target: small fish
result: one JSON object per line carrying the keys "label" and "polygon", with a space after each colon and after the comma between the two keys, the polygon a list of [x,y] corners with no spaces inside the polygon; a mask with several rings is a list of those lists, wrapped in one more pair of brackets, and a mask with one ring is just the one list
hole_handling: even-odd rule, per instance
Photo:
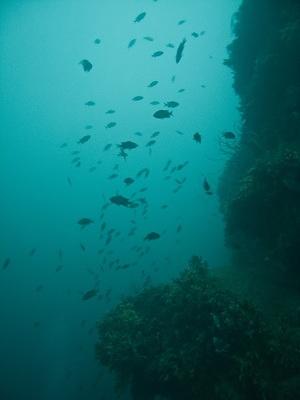
{"label": "small fish", "polygon": [[204,30],[200,32],[201,37],[202,36],[207,32]]}
{"label": "small fish", "polygon": [[114,173],[115,174],[112,174],[107,178],[111,180],[117,178],[118,176],[118,174]]}
{"label": "small fish", "polygon": [[106,111],[106,114],[113,114],[116,112],[114,111],[116,110],[110,109]]}
{"label": "small fish", "polygon": [[138,136],[142,136],[142,133],[140,132],[135,132],[134,135]]}
{"label": "small fish", "polygon": [[134,149],[138,147],[138,144],[134,142],[130,141],[124,141],[126,142],[122,142],[119,146],[118,144],[118,147],[124,150],[130,150]]}
{"label": "small fish", "polygon": [[157,137],[160,133],[161,132],[158,131],[154,132],[151,136],[151,138],[153,138]]}
{"label": "small fish", "polygon": [[174,83],[176,79],[176,77],[174,74],[171,79],[171,82]]}
{"label": "small fish", "polygon": [[91,224],[95,222],[94,221],[88,218],[80,218],[82,219],[78,220],[78,224],[82,227],[82,229]]}
{"label": "small fish", "polygon": [[110,199],[111,203],[115,204],[119,206],[123,206],[129,208],[134,208],[138,206],[136,205],[138,204],[134,203],[127,198],[123,196],[119,195],[115,195],[117,196],[112,196]]}
{"label": "small fish", "polygon": [[146,148],[147,147],[153,146],[156,142],[156,140],[151,140],[146,144]]}
{"label": "small fish", "polygon": [[137,16],[134,21],[136,23],[140,22],[145,18],[146,14],[146,12],[143,12],[138,15]]}
{"label": "small fish", "polygon": [[91,62],[85,59],[82,60],[78,63],[82,65],[83,69],[85,72],[89,72],[92,68],[93,66]]}
{"label": "small fish", "polygon": [[200,144],[202,141],[202,135],[201,137],[200,133],[196,132],[193,136],[193,139],[195,142]]}
{"label": "small fish", "polygon": [[80,244],[81,249],[84,253],[86,251],[86,247],[81,243]]}
{"label": "small fish", "polygon": [[186,24],[186,20],[180,20],[178,23],[179,26],[184,24],[185,22]]}
{"label": "small fish", "polygon": [[206,85],[202,84],[201,87],[202,88],[206,88]]}
{"label": "small fish", "polygon": [[84,104],[87,106],[94,106],[96,103],[93,101],[88,101]]}
{"label": "small fish", "polygon": [[60,148],[64,148],[67,147],[68,144],[65,142],[61,144],[60,147]]}
{"label": "small fish", "polygon": [[179,89],[178,92],[178,93],[182,93],[186,90],[182,88],[183,89]]}
{"label": "small fish", "polygon": [[168,101],[170,102],[166,102],[164,105],[169,108],[175,108],[179,106],[179,103],[175,101]]}
{"label": "small fish", "polygon": [[211,195],[212,194],[210,186],[206,178],[205,178],[203,182],[203,187],[205,191],[208,195]]}
{"label": "small fish", "polygon": [[176,134],[177,133],[181,135],[185,135],[184,134],[182,131],[176,130]]}
{"label": "small fish", "polygon": [[139,101],[143,100],[144,97],[142,96],[136,96],[131,99],[134,101]]}
{"label": "small fish", "polygon": [[96,44],[100,44],[101,43],[101,39],[97,38],[94,40],[95,45]]}
{"label": "small fish", "polygon": [[70,177],[67,177],[67,181],[70,187],[71,186],[72,188],[72,181]]}
{"label": "small fish", "polygon": [[11,263],[11,259],[10,258],[6,258],[3,263],[2,265],[2,269],[7,269],[8,267]]}
{"label": "small fish", "polygon": [[86,135],[84,136],[80,139],[79,140],[77,143],[79,144],[83,144],[89,141],[91,137],[91,135]]}
{"label": "small fish", "polygon": [[131,42],[128,43],[128,48],[132,48],[136,43],[137,39],[133,39],[129,41]]}
{"label": "small fish", "polygon": [[144,168],[138,172],[136,176],[136,178],[138,178],[142,176],[143,175],[145,175],[145,179],[146,178],[149,176],[150,172],[151,171],[147,168]]}
{"label": "small fish", "polygon": [[45,287],[41,284],[40,284],[36,287],[35,291],[38,293],[41,292],[44,288]]}
{"label": "small fish", "polygon": [[177,227],[176,232],[178,233],[182,231],[182,225],[179,224]]}
{"label": "small fish", "polygon": [[74,164],[75,163],[79,161],[80,159],[80,157],[78,156],[74,158],[73,158],[71,162],[72,163]]}
{"label": "small fish", "polygon": [[121,148],[120,153],[119,152],[118,156],[121,157],[126,161],[127,157],[128,157],[128,153],[125,152],[124,149]]}
{"label": "small fish", "polygon": [[36,248],[34,248],[30,251],[29,255],[30,257],[34,256],[36,252]]}
{"label": "small fish", "polygon": [[147,234],[144,238],[144,240],[153,241],[151,240],[156,240],[160,238],[160,234],[159,234],[155,232],[151,232]]}
{"label": "small fish", "polygon": [[105,128],[108,129],[115,127],[117,124],[116,122],[111,122],[107,124]]}
{"label": "small fish", "polygon": [[128,186],[134,183],[135,181],[133,178],[129,177],[126,178],[122,181]]}
{"label": "small fish", "polygon": [[93,126],[91,125],[86,125],[85,128],[87,130],[89,130],[93,128]]}
{"label": "small fish", "polygon": [[166,47],[171,48],[175,48],[175,45],[171,43],[168,43],[166,46]]}
{"label": "small fish", "polygon": [[163,171],[167,171],[170,166],[172,162],[171,160],[168,160],[164,168],[163,167]]}
{"label": "small fish", "polygon": [[223,133],[223,137],[226,139],[235,139],[236,137],[236,136],[233,132],[229,131],[227,131]]}
{"label": "small fish", "polygon": [[163,51],[157,51],[153,53],[152,56],[154,58],[162,56],[164,53]]}
{"label": "small fish", "polygon": [[145,35],[144,40],[152,42],[154,41],[153,37],[147,36],[146,37]]}
{"label": "small fish", "polygon": [[73,151],[71,153],[72,155],[76,155],[80,153],[80,151],[78,150]]}
{"label": "small fish", "polygon": [[151,88],[157,85],[159,83],[156,79],[156,81],[152,81],[151,83],[148,83],[150,84],[146,87]]}
{"label": "small fish", "polygon": [[177,65],[179,63],[182,57],[184,48],[186,43],[186,39],[183,39],[179,46],[178,47],[176,54],[176,57],[175,57]]}
{"label": "small fish", "polygon": [[158,101],[153,101],[149,104],[154,105],[158,105],[161,103]]}
{"label": "small fish", "polygon": [[62,270],[63,269],[63,265],[58,265],[60,266],[57,266],[55,271],[58,272]]}
{"label": "small fish", "polygon": [[198,38],[199,36],[200,35],[196,32],[192,32],[191,36],[195,38]]}
{"label": "small fish", "polygon": [[160,110],[156,111],[153,115],[155,118],[160,119],[171,118],[169,117],[173,116],[173,113],[168,110]]}
{"label": "small fish", "polygon": [[183,169],[187,164],[188,166],[188,161],[184,162],[183,164],[179,164],[176,168],[177,171],[179,171]]}
{"label": "small fish", "polygon": [[96,289],[92,289],[87,291],[83,294],[82,299],[82,301],[86,301],[94,297],[98,294],[98,290]]}
{"label": "small fish", "polygon": [[105,145],[103,149],[103,151],[108,151],[112,146],[112,144],[110,143],[106,145]]}

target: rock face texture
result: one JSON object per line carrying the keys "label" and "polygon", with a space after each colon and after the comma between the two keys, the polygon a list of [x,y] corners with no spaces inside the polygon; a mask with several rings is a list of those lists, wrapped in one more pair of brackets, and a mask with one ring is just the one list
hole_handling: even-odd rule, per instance
{"label": "rock face texture", "polygon": [[229,47],[229,57],[225,62],[232,70],[234,77],[234,87],[240,98],[240,108],[242,116],[242,124],[239,144],[234,150],[225,170],[219,186],[219,193],[222,209],[225,214],[227,243],[244,263],[257,263],[283,276],[287,280],[300,287],[300,128],[300,3],[296,0],[245,0],[233,21],[233,27],[236,37]]}

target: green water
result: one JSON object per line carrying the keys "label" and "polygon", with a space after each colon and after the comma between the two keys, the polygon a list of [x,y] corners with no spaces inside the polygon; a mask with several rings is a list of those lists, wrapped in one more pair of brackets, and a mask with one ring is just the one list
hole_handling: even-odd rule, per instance
{"label": "green water", "polygon": [[[96,340],[95,323],[124,295],[134,293],[145,285],[164,282],[178,275],[192,255],[201,255],[213,268],[228,264],[229,255],[224,243],[224,226],[216,192],[219,179],[230,153],[224,151],[221,140],[223,131],[239,132],[238,99],[232,88],[232,72],[222,64],[227,55],[226,47],[232,40],[231,19],[239,4],[239,0],[167,1],[108,0],[24,1],[1,1],[0,10],[0,71],[1,155],[0,160],[1,182],[1,228],[0,257],[3,268],[0,272],[0,312],[1,318],[0,351],[1,356],[0,397],[5,400],[96,399],[115,399],[110,378],[95,361],[94,348]],[[167,107],[163,104],[169,101],[179,102],[171,118],[162,120],[153,117],[153,113]],[[138,203],[138,207],[128,208],[111,204],[110,197],[120,194]],[[129,150],[127,160],[118,156],[120,143],[129,140],[138,144],[137,149]],[[185,37],[187,41],[180,61],[177,65],[175,59],[177,47]],[[155,131],[160,131],[151,152],[146,145]],[[161,238],[148,242],[143,239],[149,232],[158,232]],[[82,230],[77,223],[82,218],[89,218],[94,222]],[[81,297],[91,289],[97,289],[97,295],[85,302]],[[79,62],[88,59],[94,67],[86,73]],[[142,168],[150,169],[149,178],[135,176]],[[212,195],[208,195],[203,186],[204,178],[210,183]],[[147,14],[141,22],[133,23],[135,17],[143,11]],[[202,136],[201,144],[195,142],[192,137],[198,131]],[[92,135],[85,144],[77,143],[84,135]],[[128,176],[136,180],[127,187],[123,181]],[[156,50],[165,52],[161,57],[151,57]],[[136,43],[129,49],[127,43],[136,38]],[[168,159],[171,163],[168,171],[163,171]],[[105,128],[111,121],[118,124],[112,128]],[[157,80],[158,85],[148,88],[149,83]],[[142,101],[133,101],[134,96],[143,96]],[[80,156],[80,166],[71,161]],[[102,151],[107,144],[113,144],[109,150]],[[106,225],[101,235],[100,228],[104,221]],[[151,101],[159,101],[160,105],[150,105]],[[116,110],[114,114],[105,114],[110,109]],[[94,107],[84,104],[94,100]],[[153,41],[145,40],[145,36],[153,37]],[[168,42],[174,44],[174,48],[167,47]],[[127,236],[134,226],[133,235]]]}

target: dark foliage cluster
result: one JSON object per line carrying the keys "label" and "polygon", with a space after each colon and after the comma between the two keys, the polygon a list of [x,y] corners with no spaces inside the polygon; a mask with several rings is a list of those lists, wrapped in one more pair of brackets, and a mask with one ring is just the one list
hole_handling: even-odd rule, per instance
{"label": "dark foliage cluster", "polygon": [[134,400],[151,400],[159,396],[164,399],[243,400],[256,400],[276,399],[283,382],[298,372],[300,366],[297,354],[284,330],[275,336],[252,305],[239,299],[223,287],[219,281],[211,276],[205,264],[196,256],[180,277],[169,284],[143,290],[139,295],[125,299],[99,324],[99,342],[97,348],[97,354],[100,361],[116,373],[120,389],[130,385]]}

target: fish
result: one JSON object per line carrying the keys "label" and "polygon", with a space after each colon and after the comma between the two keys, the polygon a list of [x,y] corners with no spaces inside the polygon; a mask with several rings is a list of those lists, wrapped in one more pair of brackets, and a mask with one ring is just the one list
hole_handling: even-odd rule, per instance
{"label": "fish", "polygon": [[149,147],[155,144],[156,142],[156,140],[150,140],[146,145],[146,147]]}
{"label": "fish", "polygon": [[87,291],[82,295],[82,301],[86,301],[94,297],[98,294],[98,290],[96,289],[92,289]]}
{"label": "fish", "polygon": [[122,144],[116,145],[120,148],[124,150],[130,150],[134,149],[138,147],[138,144],[134,142],[130,141],[126,141],[125,142],[121,142],[121,143]]}
{"label": "fish", "polygon": [[96,103],[93,101],[88,101],[84,104],[87,106],[94,106]]}
{"label": "fish", "polygon": [[89,130],[93,128],[93,126],[91,125],[86,125],[85,128],[87,130]]}
{"label": "fish", "polygon": [[155,131],[151,136],[151,138],[153,138],[157,137],[160,133],[159,131]]}
{"label": "fish", "polygon": [[107,151],[108,150],[112,147],[112,144],[110,143],[106,145],[105,145],[103,149],[103,151]]}
{"label": "fish", "polygon": [[2,265],[2,269],[7,269],[8,267],[11,263],[11,259],[10,258],[6,258],[3,263]]}
{"label": "fish", "polygon": [[115,174],[112,174],[107,178],[111,180],[117,178],[118,176],[118,174],[114,173]]}
{"label": "fish", "polygon": [[203,187],[205,191],[208,195],[211,195],[212,194],[210,186],[206,178],[203,180]]}
{"label": "fish", "polygon": [[202,140],[202,137],[200,133],[196,132],[193,136],[193,139],[195,142],[200,144]]}
{"label": "fish", "polygon": [[145,175],[145,179],[146,178],[149,176],[150,172],[151,171],[147,168],[144,168],[142,169],[137,173],[136,178],[138,178],[142,176],[143,175]]}
{"label": "fish", "polygon": [[80,242],[80,246],[83,252],[84,251],[85,252],[86,251],[86,247],[81,243]]}
{"label": "fish", "polygon": [[187,179],[188,178],[183,178],[180,180],[181,179],[177,179],[175,180],[178,185],[180,185],[184,184]]}
{"label": "fish", "polygon": [[182,225],[179,224],[177,227],[176,231],[177,233],[181,232],[182,228]]}
{"label": "fish", "polygon": [[73,158],[71,162],[71,163],[75,163],[79,161],[80,159],[80,157],[78,156],[74,158]]}
{"label": "fish", "polygon": [[107,124],[105,128],[108,129],[115,127],[117,124],[116,122],[111,122]]}
{"label": "fish", "polygon": [[163,51],[157,51],[153,53],[152,56],[154,58],[162,56],[164,53]]}
{"label": "fish", "polygon": [[178,23],[179,26],[184,24],[185,22],[186,24],[186,20],[180,20]]}
{"label": "fish", "polygon": [[128,48],[129,48],[133,47],[136,43],[137,39],[133,38],[135,39],[130,40],[128,44]]}
{"label": "fish", "polygon": [[122,181],[128,186],[135,182],[135,180],[133,178],[129,177],[126,178]]}
{"label": "fish", "polygon": [[179,45],[177,50],[175,59],[177,64],[179,63],[182,57],[184,48],[186,43],[186,40],[185,37]]}
{"label": "fish", "polygon": [[60,148],[64,148],[68,146],[69,145],[65,142],[61,144],[60,147]]}
{"label": "fish", "polygon": [[80,61],[79,64],[82,65],[83,69],[85,72],[89,72],[92,68],[93,66],[91,62],[86,59],[84,59]]}
{"label": "fish", "polygon": [[95,45],[96,44],[100,44],[101,43],[101,39],[97,38],[94,40]]}
{"label": "fish", "polygon": [[147,41],[153,42],[154,41],[153,37],[147,36],[146,35],[143,39]]}
{"label": "fish", "polygon": [[196,32],[192,32],[191,36],[195,37],[193,38],[198,38],[199,36],[200,35]]}
{"label": "fish", "polygon": [[166,46],[166,47],[171,48],[175,48],[175,45],[171,43],[168,43]]}
{"label": "fish", "polygon": [[72,155],[76,155],[80,153],[80,151],[78,150],[73,151],[71,153]]}
{"label": "fish", "polygon": [[113,114],[116,112],[114,111],[116,110],[110,109],[106,111],[106,114]]}
{"label": "fish", "polygon": [[223,131],[223,137],[226,139],[235,139],[236,137],[236,136],[233,132],[229,131],[225,131],[224,133]]}
{"label": "fish", "polygon": [[182,131],[176,130],[176,134],[177,133],[181,135],[185,135],[184,134]]}
{"label": "fish", "polygon": [[149,103],[152,105],[158,105],[161,103],[158,101],[153,101]]}
{"label": "fish", "polygon": [[112,203],[119,206],[123,206],[129,208],[134,208],[138,206],[136,205],[138,204],[134,203],[127,198],[121,195],[115,195],[117,196],[112,196],[110,199],[111,203]]}
{"label": "fish", "polygon": [[140,132],[135,132],[134,135],[138,136],[142,136],[142,133]]}
{"label": "fish", "polygon": [[204,30],[200,32],[201,37],[202,36],[207,32]]}
{"label": "fish", "polygon": [[155,118],[160,119],[164,119],[169,118],[174,115],[173,114],[173,113],[168,110],[160,110],[156,111],[153,115]]}
{"label": "fish", "polygon": [[178,171],[183,169],[186,165],[188,165],[189,162],[187,161],[182,164],[179,164],[176,168]]}
{"label": "fish", "polygon": [[102,223],[100,227],[100,231],[103,231],[106,227],[106,222],[102,222]]}
{"label": "fish", "polygon": [[141,12],[143,13],[138,14],[134,21],[136,23],[141,22],[146,16],[146,12]]}
{"label": "fish", "polygon": [[174,74],[171,79],[171,82],[174,83],[176,79],[176,77]]}
{"label": "fish", "polygon": [[127,160],[125,159],[129,156],[128,155],[124,150],[124,149],[121,148],[120,153],[119,152],[118,156],[124,158],[125,162]]}
{"label": "fish", "polygon": [[150,83],[148,83],[150,84],[146,87],[151,88],[155,86],[159,83],[156,79],[155,81],[153,81]]}
{"label": "fish", "polygon": [[170,160],[168,160],[164,168],[163,167],[163,171],[167,171],[170,166],[172,161]]}
{"label": "fish", "polygon": [[151,241],[156,240],[160,238],[160,234],[159,234],[155,232],[151,232],[147,234],[144,238],[144,240],[146,240]]}
{"label": "fish", "polygon": [[36,251],[36,248],[35,248],[31,249],[31,251],[29,252],[29,256],[31,257],[35,255]]}
{"label": "fish", "polygon": [[91,135],[86,135],[84,136],[80,139],[79,139],[77,143],[79,144],[83,144],[89,141],[91,137]]}
{"label": "fish", "polygon": [[82,217],[79,221],[78,219],[78,223],[82,228],[82,229],[91,224],[95,222],[89,218],[85,218],[87,217],[83,218]]}
{"label": "fish", "polygon": [[139,95],[140,96],[136,96],[131,99],[134,101],[139,101],[143,100],[144,97]]}
{"label": "fish", "polygon": [[169,108],[175,108],[179,106],[179,103],[175,101],[168,101],[170,102],[166,102],[164,105]]}
{"label": "fish", "polygon": [[58,272],[62,270],[63,269],[63,265],[60,265],[56,267],[55,271]]}
{"label": "fish", "polygon": [[72,188],[72,181],[70,177],[67,177],[67,181],[70,187],[71,186]]}
{"label": "fish", "polygon": [[183,89],[179,89],[178,92],[179,93],[181,93],[185,91],[185,89],[181,88]]}

